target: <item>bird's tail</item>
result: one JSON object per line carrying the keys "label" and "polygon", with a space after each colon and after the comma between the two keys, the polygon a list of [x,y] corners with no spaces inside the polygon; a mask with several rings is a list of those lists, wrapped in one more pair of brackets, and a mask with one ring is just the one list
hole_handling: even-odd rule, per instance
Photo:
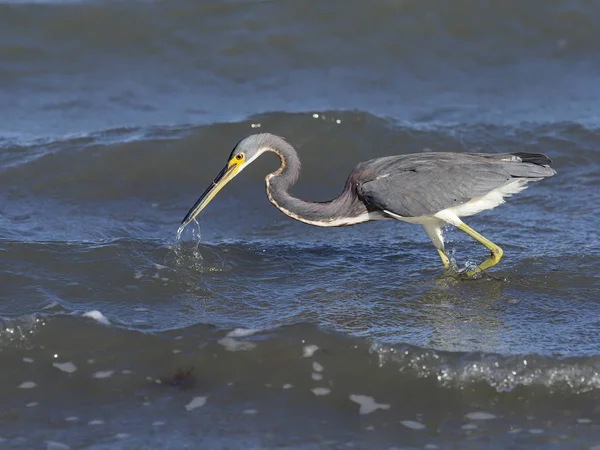
{"label": "bird's tail", "polygon": [[517,152],[515,153],[511,153],[511,155],[515,156],[521,159],[521,161],[525,163],[529,163],[542,166],[549,166],[552,162],[550,158],[543,154],[530,153],[522,152]]}

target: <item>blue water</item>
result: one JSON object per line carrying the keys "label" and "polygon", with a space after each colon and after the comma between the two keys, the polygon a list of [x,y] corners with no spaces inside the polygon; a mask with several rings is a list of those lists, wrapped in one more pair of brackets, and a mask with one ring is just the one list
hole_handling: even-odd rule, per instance
{"label": "blue water", "polygon": [[[326,2],[308,6],[287,2],[190,1],[171,2],[0,2],[0,340],[0,447],[19,448],[283,448],[592,448],[600,443],[598,430],[600,246],[598,237],[600,137],[597,42],[600,9],[585,1],[473,2]],[[497,208],[465,221],[505,250],[501,263],[473,281],[445,274],[433,246],[419,226],[388,221],[327,230],[309,226],[285,217],[266,199],[264,177],[279,166],[275,156],[262,156],[222,191],[177,243],[176,232],[182,218],[225,163],[236,141],[256,131],[282,134],[298,151],[304,168],[292,194],[319,202],[336,197],[356,163],[380,156],[424,151],[539,152],[549,155],[558,174],[531,187]],[[485,259],[487,250],[451,226],[444,232],[448,249],[459,269]]]}

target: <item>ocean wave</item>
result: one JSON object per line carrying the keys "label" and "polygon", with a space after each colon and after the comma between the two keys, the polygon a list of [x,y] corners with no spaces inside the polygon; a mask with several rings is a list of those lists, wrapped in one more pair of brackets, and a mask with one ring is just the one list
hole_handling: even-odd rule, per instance
{"label": "ocean wave", "polygon": [[[88,184],[101,183],[109,172],[113,180],[162,181],[184,179],[192,175],[196,177],[210,177],[218,166],[223,164],[228,153],[239,139],[252,133],[271,132],[285,136],[301,153],[303,161],[311,160],[320,155],[321,148],[326,147],[332,157],[341,155],[355,161],[407,151],[510,151],[527,149],[541,151],[552,156],[567,153],[573,158],[596,158],[600,147],[600,125],[595,123],[569,122],[522,122],[514,124],[397,121],[358,111],[327,111],[299,113],[274,112],[251,117],[244,121],[206,125],[160,126],[142,128],[122,128],[43,139],[23,140],[19,137],[4,138],[4,151],[0,159],[0,170],[3,174],[0,185],[20,183],[31,186],[41,185],[37,190],[51,193],[53,187],[44,182],[59,184],[85,180]],[[349,154],[348,125],[356,127],[350,134],[361,147],[354,146],[354,154]]]}
{"label": "ocean wave", "polygon": [[506,355],[479,353],[453,352],[445,352],[411,346],[383,346],[375,343],[371,349],[378,357],[382,366],[388,365],[397,369],[400,373],[419,378],[436,380],[442,387],[455,388],[485,384],[500,392],[509,392],[521,387],[544,387],[552,391],[567,391],[573,393],[582,393],[600,389],[600,356],[566,358],[559,356],[554,357],[537,355]]}
{"label": "ocean wave", "polygon": [[[348,337],[341,334],[324,331],[313,325],[299,324],[249,330],[204,324],[196,324],[179,329],[156,332],[149,336],[145,329],[135,330],[115,318],[107,319],[99,310],[91,313],[81,310],[68,315],[58,312],[52,315],[42,314],[0,320],[0,343],[4,348],[21,349],[28,355],[51,334],[55,352],[60,353],[72,333],[77,334],[82,341],[79,346],[92,348],[107,334],[107,341],[115,344],[113,334],[119,334],[123,348],[134,348],[144,341],[146,349],[152,347],[151,342],[158,339],[167,343],[177,336],[187,336],[180,344],[186,346],[193,342],[202,344],[197,348],[198,357],[206,352],[211,355],[227,354],[240,351],[253,359],[257,358],[270,367],[281,365],[280,354],[284,349],[290,361],[298,361],[315,356],[331,373],[333,367],[342,372],[344,367],[371,367],[377,362],[378,372],[366,373],[362,370],[349,375],[345,383],[360,384],[366,382],[362,377],[384,377],[387,381],[387,390],[405,384],[423,383],[445,389],[490,388],[499,393],[506,393],[521,389],[546,389],[548,394],[557,393],[580,394],[600,389],[600,358],[596,356],[577,357],[545,356],[532,354],[508,355],[474,352],[449,352],[402,344],[386,346],[374,342],[367,338]],[[126,361],[119,361],[114,355],[113,364],[120,365]],[[290,382],[295,384],[299,381],[290,373]],[[85,329],[89,329],[89,338],[85,337]],[[219,364],[219,359],[214,359],[213,365]],[[99,323],[94,317],[103,317]]]}

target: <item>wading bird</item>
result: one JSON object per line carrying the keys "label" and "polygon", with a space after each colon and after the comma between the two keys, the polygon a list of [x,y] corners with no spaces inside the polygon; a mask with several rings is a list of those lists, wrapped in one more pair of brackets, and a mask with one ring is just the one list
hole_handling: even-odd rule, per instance
{"label": "wading bird", "polygon": [[263,153],[272,152],[280,158],[281,166],[274,172],[266,176],[266,195],[272,204],[289,217],[308,224],[323,227],[348,226],[373,220],[392,219],[421,225],[433,243],[445,268],[449,268],[450,263],[445,251],[441,228],[448,224],[455,226],[487,248],[491,255],[467,274],[471,276],[498,263],[503,253],[501,248],[465,224],[460,217],[471,216],[504,203],[503,199],[525,189],[528,183],[555,175],[556,171],[550,167],[551,160],[543,154],[525,153],[454,153],[432,152],[382,157],[359,163],[347,179],[342,193],[335,199],[325,202],[304,201],[290,195],[288,191],[298,180],[301,165],[296,150],[282,138],[271,134],[255,134],[244,138],[235,146],[225,166],[183,219],[181,229],[194,219],[224,186]]}

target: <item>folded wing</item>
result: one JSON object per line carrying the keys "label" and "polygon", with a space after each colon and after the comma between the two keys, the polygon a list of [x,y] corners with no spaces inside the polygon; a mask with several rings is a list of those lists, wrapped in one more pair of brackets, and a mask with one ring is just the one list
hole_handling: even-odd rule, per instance
{"label": "folded wing", "polygon": [[526,153],[487,154],[477,153],[438,153],[433,152],[375,159],[359,165],[356,170],[360,172],[364,181],[357,186],[357,194],[371,210],[386,210],[403,217],[416,217],[432,215],[442,210],[460,205],[516,182],[524,186],[530,181],[535,181],[551,176],[557,172],[548,165],[552,162],[545,155]]}

